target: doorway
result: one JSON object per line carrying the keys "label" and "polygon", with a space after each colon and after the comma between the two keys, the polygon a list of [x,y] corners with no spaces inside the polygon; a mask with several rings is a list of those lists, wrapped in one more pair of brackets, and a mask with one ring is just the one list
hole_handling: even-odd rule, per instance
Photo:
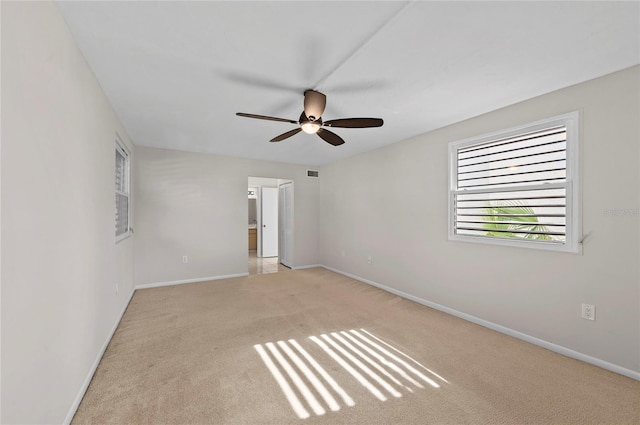
{"label": "doorway", "polygon": [[248,205],[248,230],[249,234],[248,261],[249,274],[273,273],[291,268],[293,260],[293,238],[294,234],[293,219],[293,189],[294,185],[293,180],[276,178],[248,177],[249,194]]}

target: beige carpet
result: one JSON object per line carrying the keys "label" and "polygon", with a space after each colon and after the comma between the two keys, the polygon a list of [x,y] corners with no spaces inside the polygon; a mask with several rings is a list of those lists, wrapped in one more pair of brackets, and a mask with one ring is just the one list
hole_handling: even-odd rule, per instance
{"label": "beige carpet", "polygon": [[608,424],[640,424],[640,382],[554,353],[398,297],[324,269],[311,269],[137,291],[99,366],[72,423],[151,424]]}

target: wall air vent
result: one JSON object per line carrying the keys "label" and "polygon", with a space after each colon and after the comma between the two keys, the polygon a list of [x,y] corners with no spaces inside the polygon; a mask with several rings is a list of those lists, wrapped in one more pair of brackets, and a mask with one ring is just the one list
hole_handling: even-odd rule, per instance
{"label": "wall air vent", "polygon": [[315,170],[307,170],[307,177],[315,178],[319,178],[319,171]]}

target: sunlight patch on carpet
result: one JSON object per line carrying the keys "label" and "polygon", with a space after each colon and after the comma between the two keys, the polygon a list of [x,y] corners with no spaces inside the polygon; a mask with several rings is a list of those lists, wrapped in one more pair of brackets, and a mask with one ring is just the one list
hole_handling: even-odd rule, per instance
{"label": "sunlight patch on carpet", "polygon": [[[424,375],[396,356],[386,350],[381,346],[361,335],[355,330],[351,330],[350,332],[373,345],[383,352],[403,365],[409,370],[421,378],[435,388],[440,386],[432,380]],[[361,331],[410,360],[442,381],[448,384],[448,381],[439,375],[424,366],[406,354],[363,329],[359,329]]]}
{"label": "sunlight patch on carpet", "polygon": [[307,418],[310,416],[309,412],[305,409],[288,382],[273,362],[270,357],[260,344],[254,346],[254,347],[273,376],[276,381],[289,401],[295,413],[301,418]]}
{"label": "sunlight patch on carpet", "polygon": [[[388,397],[399,398],[405,393],[413,393],[417,390],[425,389],[425,384],[433,388],[441,388],[435,379],[447,383],[446,379],[427,368],[406,354],[364,329],[334,332],[311,337],[307,339],[314,343],[309,350],[293,339],[254,345],[255,349],[281,389],[296,415],[301,419],[309,418],[312,414],[318,416],[324,415],[329,410],[336,413],[342,406],[351,407],[356,403],[321,364],[321,360],[328,361],[333,360],[373,396],[380,401],[387,401]],[[314,347],[317,354],[310,354]]]}
{"label": "sunlight patch on carpet", "polygon": [[[317,416],[324,415],[326,411],[316,396],[317,393],[331,411],[340,411],[340,405],[327,386],[331,388],[347,407],[355,404],[353,400],[344,390],[329,374],[297,341],[291,339],[287,342],[278,340],[277,345],[271,342],[262,345],[257,343],[254,347],[278,384],[297,416],[302,419],[310,417],[309,409]],[[315,389],[316,395],[311,391],[307,382]],[[306,403],[301,402],[301,397]]]}
{"label": "sunlight patch on carpet", "polygon": [[362,385],[366,388],[377,398],[382,401],[385,401],[387,399],[379,389],[373,385],[360,373],[345,360],[333,350],[329,347],[321,340],[315,336],[311,336],[310,339],[317,344],[331,357],[341,366],[348,372]]}

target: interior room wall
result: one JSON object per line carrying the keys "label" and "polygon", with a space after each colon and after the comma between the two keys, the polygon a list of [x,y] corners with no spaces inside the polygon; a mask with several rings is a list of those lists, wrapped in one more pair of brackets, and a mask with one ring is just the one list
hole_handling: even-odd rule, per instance
{"label": "interior room wall", "polygon": [[[1,423],[62,423],[69,420],[93,367],[137,284],[246,273],[246,192],[247,176],[282,177],[295,181],[295,266],[323,264],[632,370],[640,371],[639,206],[640,132],[638,128],[640,72],[637,67],[540,97],[415,138],[406,142],[321,168],[321,179],[307,179],[305,166],[134,147],[109,104],[52,2],[0,2],[2,67],[1,72],[2,145],[1,168],[1,412]],[[582,113],[583,227],[588,237],[581,255],[451,242],[447,241],[447,143],[544,118],[577,109]],[[114,152],[116,131],[132,152],[134,237],[114,243]],[[581,302],[596,304],[596,322],[580,319]]]}
{"label": "interior room wall", "polygon": [[[638,267],[639,245],[640,142],[639,117],[640,67],[635,67],[548,94],[371,152],[323,167],[320,197],[320,260],[322,264],[404,293],[584,354],[637,374],[640,370],[640,280]],[[525,124],[575,110],[581,113],[581,150],[583,226],[585,239],[582,255],[449,241],[447,236],[448,174],[447,145],[451,142]],[[596,305],[596,321],[589,321],[581,318],[581,302]],[[628,212],[615,215],[615,210]]]}
{"label": "interior room wall", "polygon": [[1,321],[2,325],[1,386],[2,423],[53,424],[70,420],[87,379],[133,291],[133,237],[115,244],[114,189],[115,136],[117,132],[134,155],[133,146],[71,36],[54,2],[1,2],[2,59],[1,78],[2,139],[1,180],[2,274]]}
{"label": "interior room wall", "polygon": [[[134,167],[136,175],[135,195],[137,201],[134,221],[136,233],[135,259],[136,286],[244,274],[248,273],[247,248],[247,191],[248,177],[280,178],[293,180],[295,185],[294,267],[318,264],[318,214],[319,180],[307,178],[305,166],[151,148],[138,147]],[[188,263],[183,263],[182,258],[188,255]]]}

